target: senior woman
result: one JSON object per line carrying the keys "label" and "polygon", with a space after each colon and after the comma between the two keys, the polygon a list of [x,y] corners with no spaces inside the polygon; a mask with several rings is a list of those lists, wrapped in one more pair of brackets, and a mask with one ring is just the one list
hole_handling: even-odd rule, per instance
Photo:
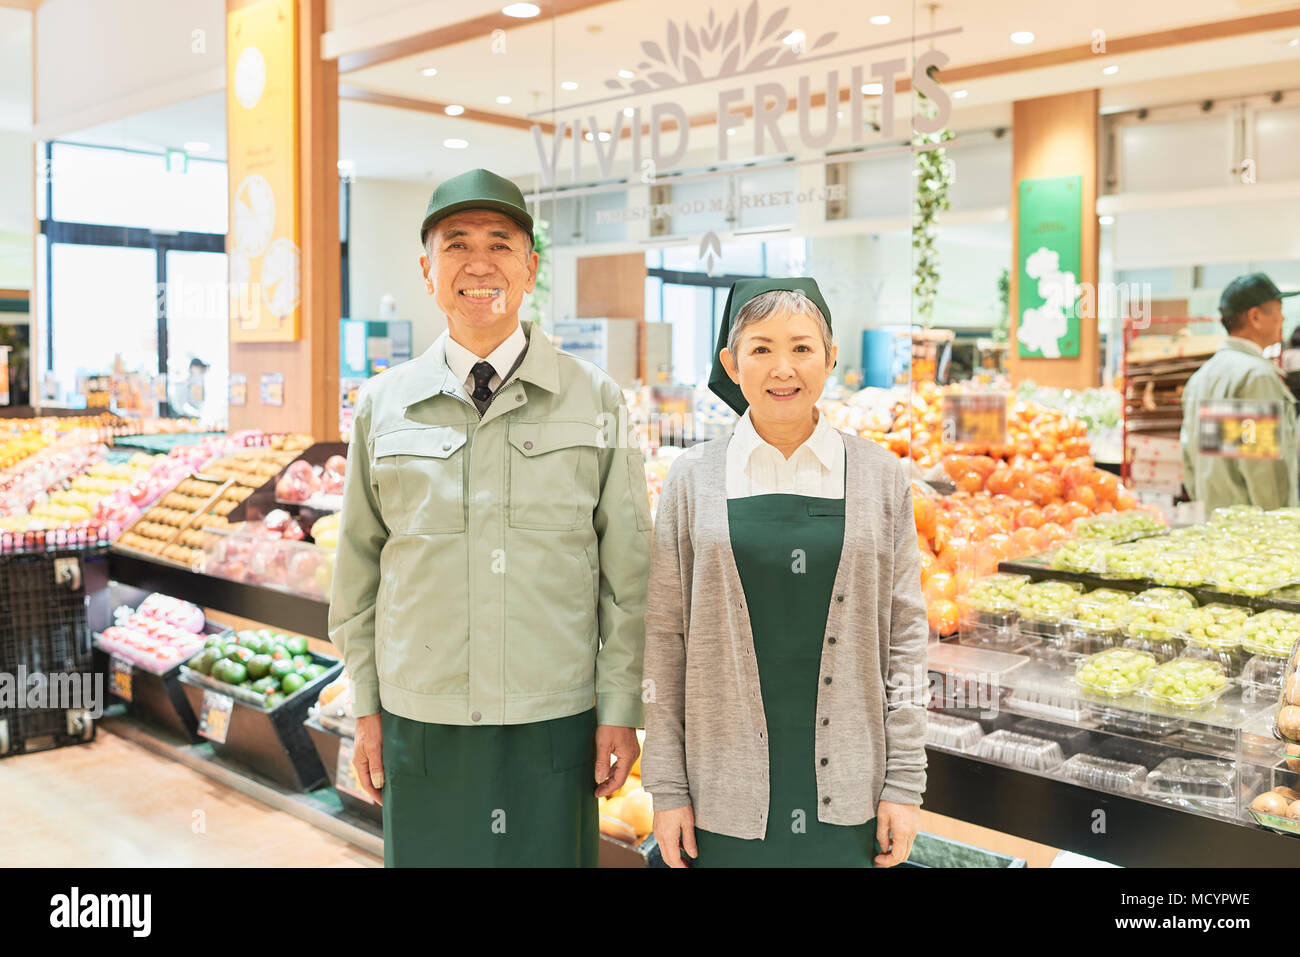
{"label": "senior woman", "polygon": [[836,355],[828,309],[813,279],[741,280],[731,288],[709,385],[741,416],[731,435],[697,446],[678,458],[667,476],[658,507],[651,564],[643,685],[647,701],[643,783],[653,798],[653,826],[663,857],[672,866],[728,866],[891,866],[907,859],[918,827],[925,780],[925,649],[928,631],[908,478],[896,457],[867,440],[835,431],[815,407]]}

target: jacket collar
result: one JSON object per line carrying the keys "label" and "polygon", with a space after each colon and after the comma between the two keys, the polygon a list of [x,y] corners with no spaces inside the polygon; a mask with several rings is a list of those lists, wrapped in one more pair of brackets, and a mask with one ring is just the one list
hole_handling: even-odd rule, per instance
{"label": "jacket collar", "polygon": [[1227,336],[1219,347],[1222,350],[1230,350],[1253,356],[1257,358],[1265,358],[1262,349],[1255,343],[1239,337],[1233,336]]}
{"label": "jacket collar", "polygon": [[[424,353],[409,362],[401,401],[406,408],[438,394],[449,394],[465,399],[463,383],[457,381],[447,362],[446,349],[448,334],[445,330]],[[547,337],[533,322],[521,321],[520,325],[528,339],[528,347],[517,372],[519,378],[551,393],[559,392],[558,354]]]}

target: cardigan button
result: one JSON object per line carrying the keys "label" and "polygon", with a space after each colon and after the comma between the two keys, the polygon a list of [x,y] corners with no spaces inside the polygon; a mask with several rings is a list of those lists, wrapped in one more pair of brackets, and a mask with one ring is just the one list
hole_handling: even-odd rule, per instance
{"label": "cardigan button", "polygon": [[825,685],[829,685],[832,683],[832,679],[830,676],[826,676],[823,680]]}
{"label": "cardigan button", "polygon": [[837,603],[842,603],[844,600],[844,595],[836,595],[835,599]]}
{"label": "cardigan button", "polygon": [[824,767],[828,765],[828,758],[821,758],[820,761],[820,765]]}
{"label": "cardigan button", "polygon": [[828,638],[828,643],[833,645],[834,644],[835,644],[837,639],[833,636],[832,636]]}
{"label": "cardigan button", "polygon": [[828,795],[827,797],[824,797],[822,801],[823,805],[828,805],[831,803],[831,799]]}
{"label": "cardigan button", "polygon": [[829,718],[823,718],[821,722],[822,726],[824,727],[829,725]]}

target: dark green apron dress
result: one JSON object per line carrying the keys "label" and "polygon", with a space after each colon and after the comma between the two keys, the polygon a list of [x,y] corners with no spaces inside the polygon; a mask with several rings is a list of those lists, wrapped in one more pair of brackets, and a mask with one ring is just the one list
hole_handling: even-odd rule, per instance
{"label": "dark green apron dress", "polygon": [[763,840],[746,840],[695,829],[699,857],[691,867],[874,867],[876,820],[855,826],[830,825],[817,821],[818,795],[815,773],[815,719],[822,647],[833,589],[843,545],[845,514],[843,500],[786,494],[771,494],[727,500],[730,541],[748,607],[769,741],[770,783],[768,826]]}
{"label": "dark green apron dress", "polygon": [[527,724],[488,726],[456,726],[425,723],[382,712],[384,771],[383,818],[386,867],[596,867],[599,855],[598,813],[593,780],[596,722],[594,709],[574,716]]}

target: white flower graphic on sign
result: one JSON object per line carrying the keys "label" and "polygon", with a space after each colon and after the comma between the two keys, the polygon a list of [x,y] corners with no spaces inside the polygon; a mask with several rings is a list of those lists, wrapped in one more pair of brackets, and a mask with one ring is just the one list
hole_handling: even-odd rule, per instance
{"label": "white flower graphic on sign", "polygon": [[1041,246],[1026,259],[1025,270],[1027,275],[1037,280],[1037,293],[1044,301],[1040,307],[1023,309],[1017,332],[1018,341],[1027,349],[1038,351],[1046,358],[1057,358],[1061,356],[1060,341],[1068,332],[1068,313],[1082,291],[1073,272],[1061,272],[1058,253]]}
{"label": "white flower graphic on sign", "polygon": [[299,266],[300,258],[298,247],[289,239],[281,238],[273,242],[263,258],[261,274],[263,301],[272,314],[281,319],[287,317],[299,305],[300,291]]}
{"label": "white flower graphic on sign", "polygon": [[261,175],[254,173],[246,177],[236,189],[232,209],[234,248],[250,258],[255,258],[264,252],[274,232],[276,213],[275,197],[269,182]]}
{"label": "white flower graphic on sign", "polygon": [[240,53],[236,61],[234,76],[234,90],[236,98],[240,105],[246,109],[252,109],[260,100],[265,89],[266,79],[266,64],[263,55],[256,46],[248,46]]}

